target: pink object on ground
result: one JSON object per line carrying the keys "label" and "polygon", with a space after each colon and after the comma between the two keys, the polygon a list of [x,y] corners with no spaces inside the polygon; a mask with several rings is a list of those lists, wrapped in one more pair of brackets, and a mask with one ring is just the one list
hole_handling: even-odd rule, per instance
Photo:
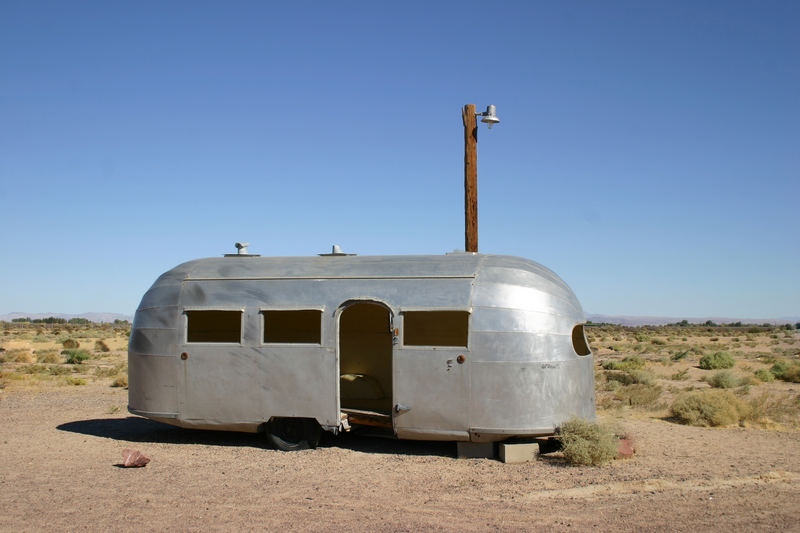
{"label": "pink object on ground", "polygon": [[635,445],[633,438],[629,436],[626,436],[618,441],[617,459],[625,459],[630,458],[634,455],[636,450]]}
{"label": "pink object on ground", "polygon": [[122,466],[127,468],[134,467],[143,467],[150,462],[150,458],[144,455],[140,452],[138,450],[124,449],[122,453],[123,453],[123,462]]}

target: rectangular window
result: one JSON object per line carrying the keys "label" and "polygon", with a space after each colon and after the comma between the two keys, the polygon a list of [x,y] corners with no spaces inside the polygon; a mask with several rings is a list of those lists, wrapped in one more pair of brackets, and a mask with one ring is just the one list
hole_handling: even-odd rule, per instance
{"label": "rectangular window", "polygon": [[418,346],[443,346],[466,347],[468,342],[468,331],[469,313],[465,311],[408,311],[403,314],[403,344]]}
{"label": "rectangular window", "polygon": [[186,311],[187,321],[187,342],[226,343],[241,343],[241,323],[242,311],[203,310],[201,311]]}
{"label": "rectangular window", "polygon": [[264,319],[264,343],[304,343],[321,344],[321,324],[322,310],[270,310],[262,312]]}

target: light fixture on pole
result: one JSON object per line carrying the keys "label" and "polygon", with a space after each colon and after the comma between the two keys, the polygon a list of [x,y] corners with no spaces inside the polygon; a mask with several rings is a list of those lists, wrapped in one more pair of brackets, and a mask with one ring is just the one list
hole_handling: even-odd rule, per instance
{"label": "light fixture on pole", "polygon": [[488,105],[485,112],[478,114],[483,117],[480,122],[486,123],[489,129],[492,129],[493,125],[494,125],[500,122],[496,115],[496,107],[493,105]]}
{"label": "light fixture on pole", "polygon": [[465,139],[465,155],[464,164],[465,186],[465,252],[478,252],[477,213],[477,116],[483,117],[480,121],[487,124],[489,128],[500,122],[496,115],[496,107],[492,105],[487,106],[486,111],[482,113],[475,113],[475,105],[469,104],[464,106],[462,111]]}

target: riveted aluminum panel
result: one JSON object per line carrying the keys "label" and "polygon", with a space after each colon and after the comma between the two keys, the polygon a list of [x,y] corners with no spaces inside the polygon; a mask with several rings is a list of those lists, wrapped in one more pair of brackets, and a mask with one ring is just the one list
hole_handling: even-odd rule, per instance
{"label": "riveted aluminum panel", "polygon": [[316,257],[249,257],[215,258],[203,260],[191,269],[189,279],[238,278],[329,278],[344,277],[348,278],[385,277],[473,276],[481,256],[469,254],[458,254],[449,256],[362,256]]}
{"label": "riveted aluminum panel", "polygon": [[514,361],[518,362],[535,361],[549,361],[553,360],[566,361],[572,360],[578,357],[572,346],[571,336],[553,334],[549,335],[520,332],[494,332],[490,333],[478,332],[473,332],[472,339],[473,361]]}
{"label": "riveted aluminum panel", "polygon": [[178,415],[177,383],[178,385],[177,367],[178,357],[152,355],[130,354],[128,361],[129,395],[129,408],[146,412],[159,413],[162,417],[166,414]]}
{"label": "riveted aluminum panel", "polygon": [[175,329],[176,325],[180,324],[180,317],[183,312],[182,308],[176,305],[165,305],[146,308],[140,308],[136,314],[132,330],[144,329]]}
{"label": "riveted aluminum panel", "polygon": [[536,262],[521,257],[502,255],[483,255],[481,271],[485,272],[495,268],[506,268],[515,271],[524,271],[532,273],[538,277],[552,282],[556,285],[567,287],[566,283],[556,274],[551,270]]}
{"label": "riveted aluminum panel", "polygon": [[410,409],[395,416],[395,426],[399,432],[410,432],[423,433],[424,430],[465,432],[469,422],[468,416],[470,367],[468,364],[460,364],[456,361],[459,355],[465,355],[468,359],[471,353],[465,348],[436,347],[422,348],[405,347],[396,350],[394,364],[395,377],[394,384],[395,403],[406,406]]}
{"label": "riveted aluminum panel", "polygon": [[521,332],[539,334],[546,334],[569,335],[576,322],[575,318],[556,315],[545,311],[536,311],[516,309],[483,307],[473,307],[471,326],[474,333],[511,332]]}
{"label": "riveted aluminum panel", "polygon": [[279,280],[220,280],[186,281],[180,302],[185,306],[198,307],[228,307],[233,306],[271,308],[284,306],[335,309],[344,302],[353,299],[373,299],[390,302],[392,306],[459,307],[468,306],[472,279],[426,279],[349,280],[337,279],[302,280],[293,279]]}
{"label": "riveted aluminum panel", "polygon": [[155,284],[145,293],[139,306],[139,310],[150,309],[157,309],[164,306],[174,305],[179,301],[181,286],[181,282],[169,282],[167,283],[159,283]]}
{"label": "riveted aluminum panel", "polygon": [[129,354],[152,355],[175,355],[180,354],[180,335],[177,329],[132,328],[129,344]]}
{"label": "riveted aluminum panel", "polygon": [[222,427],[232,423],[254,423],[267,421],[272,416],[303,417],[317,418],[322,425],[338,425],[339,419],[331,405],[335,404],[337,380],[331,379],[335,374],[333,354],[324,348],[295,345],[252,347],[200,344],[190,344],[185,347],[189,357],[181,363],[181,371],[184,375],[184,393],[181,406],[181,420],[197,421]]}
{"label": "riveted aluminum panel", "polygon": [[550,294],[571,304],[577,307],[577,301],[568,286],[559,280],[557,282],[548,278],[544,278],[533,272],[505,267],[488,267],[480,269],[479,279],[479,283],[484,284],[489,284],[498,283],[508,285],[512,285],[534,289]]}
{"label": "riveted aluminum panel", "polygon": [[504,283],[484,283],[479,279],[476,283],[473,295],[473,306],[478,307],[497,307],[545,312],[554,315],[583,317],[582,308],[575,302],[569,301],[551,293],[539,289]]}
{"label": "riveted aluminum panel", "polygon": [[525,435],[528,430],[538,435],[543,427],[554,429],[573,416],[594,419],[594,389],[587,386],[593,378],[593,366],[591,356],[567,361],[545,361],[534,363],[500,362],[475,362],[472,371],[471,410],[470,424],[471,430],[486,433]]}

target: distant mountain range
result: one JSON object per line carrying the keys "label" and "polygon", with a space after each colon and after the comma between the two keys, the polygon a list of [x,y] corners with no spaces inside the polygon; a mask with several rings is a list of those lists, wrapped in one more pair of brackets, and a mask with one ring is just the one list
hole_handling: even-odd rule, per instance
{"label": "distant mountain range", "polygon": [[[750,318],[746,319],[725,317],[673,317],[651,316],[617,316],[587,313],[586,319],[595,323],[606,323],[630,326],[655,325],[662,325],[679,322],[686,319],[689,323],[702,324],[709,320],[717,324],[741,322],[748,324],[784,324],[788,323],[793,324],[800,322],[800,317],[764,318]],[[32,319],[41,319],[51,317],[68,319],[77,318],[85,318],[93,322],[112,322],[117,319],[132,321],[133,316],[115,313],[91,312],[79,314],[49,313],[33,313],[13,312],[0,316],[0,321],[11,321],[12,319],[28,317]]]}
{"label": "distant mountain range", "polygon": [[771,324],[780,325],[788,323],[793,324],[800,322],[800,317],[766,318],[749,318],[745,319],[741,318],[719,317],[681,317],[627,316],[617,316],[587,313],[585,318],[589,321],[597,323],[606,323],[630,326],[655,325],[662,325],[680,322],[686,319],[689,323],[696,324],[702,324],[710,320],[717,324],[723,324],[739,322],[746,324],[763,324],[767,323]]}

